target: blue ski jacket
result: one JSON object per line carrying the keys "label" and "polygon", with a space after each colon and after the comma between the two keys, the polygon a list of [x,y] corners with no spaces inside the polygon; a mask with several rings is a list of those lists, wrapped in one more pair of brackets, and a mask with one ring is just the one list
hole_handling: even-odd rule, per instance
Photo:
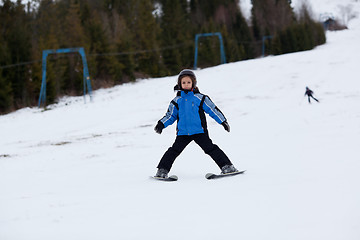
{"label": "blue ski jacket", "polygon": [[206,118],[204,112],[210,115],[214,120],[220,124],[226,121],[224,114],[218,109],[208,96],[202,94],[197,90],[187,92],[183,91],[179,91],[176,97],[171,101],[166,114],[160,121],[163,123],[165,128],[174,123],[177,119],[177,135],[192,135],[202,133],[207,133],[207,127]]}

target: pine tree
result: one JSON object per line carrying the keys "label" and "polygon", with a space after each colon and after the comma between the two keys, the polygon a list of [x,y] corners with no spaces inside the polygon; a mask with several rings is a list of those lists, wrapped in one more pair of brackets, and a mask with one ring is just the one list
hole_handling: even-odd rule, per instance
{"label": "pine tree", "polygon": [[[254,56],[254,48],[252,44],[253,42],[253,37],[252,37],[250,29],[246,22],[246,21],[242,14],[240,10],[236,13],[235,17],[231,30],[232,31],[237,42],[239,48],[239,52],[237,53],[239,57],[234,59],[236,61],[253,58]],[[231,53],[231,51],[228,52]]]}
{"label": "pine tree", "polygon": [[[75,0],[71,0],[69,4],[64,4],[65,10],[65,15],[60,16],[63,20],[62,24],[64,36],[62,40],[63,47],[69,48],[76,47],[84,47],[86,51],[89,49],[88,44],[88,40],[85,35],[83,27],[81,23],[81,15],[80,6],[79,2]],[[67,54],[67,58],[68,62],[66,65],[66,70],[63,76],[63,89],[66,90],[66,94],[71,95],[78,95],[82,93],[83,89],[83,83],[82,62],[81,57],[76,53],[72,54]]]}
{"label": "pine tree", "polygon": [[[30,35],[31,37],[30,26],[31,20],[23,7],[26,7],[18,0],[15,4],[9,1],[5,1],[0,11],[1,11],[3,41],[6,42],[8,58],[8,64],[15,64],[31,61],[31,46]],[[27,96],[26,88],[29,77],[28,68],[24,65],[18,65],[11,69],[4,69],[3,75],[11,84],[13,99],[15,107],[19,107],[26,106],[29,100]]]}
{"label": "pine tree", "polygon": [[89,57],[89,64],[92,68],[92,73],[94,78],[110,78],[111,74],[110,74],[112,62],[114,57],[103,55],[98,55],[103,53],[105,54],[110,52],[110,45],[109,40],[104,29],[103,28],[99,14],[95,11],[91,11],[89,5],[86,3],[84,3],[81,9],[81,20],[86,35],[89,40],[89,56],[92,54],[98,54],[93,57]]}
{"label": "pine tree", "polygon": [[182,68],[192,62],[193,38],[193,30],[189,21],[189,14],[187,11],[187,0],[161,0],[162,11],[163,13],[161,17],[162,41],[162,46],[166,48],[166,46],[170,48],[163,50],[162,54],[163,60],[170,74],[175,74],[179,72]]}
{"label": "pine tree", "polygon": [[[62,25],[63,20],[60,18],[59,3],[55,3],[51,0],[45,0],[40,2],[33,28],[34,30],[32,44],[33,48],[32,53],[33,59],[42,59],[43,50],[54,49],[58,49],[62,46],[61,42],[64,36]],[[51,55],[47,56],[46,79],[47,84],[46,95],[46,104],[54,103],[56,99],[64,94],[63,81],[66,69],[65,66],[64,56]],[[42,81],[42,62],[32,65],[32,78],[37,87],[37,97],[39,93]]]}
{"label": "pine tree", "polygon": [[320,23],[315,22],[311,17],[308,8],[304,4],[299,12],[299,16],[297,21],[295,21],[292,25],[285,28],[277,33],[273,43],[274,54],[280,54],[298,51],[301,51],[313,49],[316,46],[325,43],[326,40],[324,30]]}
{"label": "pine tree", "polygon": [[[219,31],[222,33],[224,41],[226,53],[228,61],[236,61],[253,57],[254,53],[252,45],[252,39],[251,32],[240,10],[239,5],[237,0],[228,0],[224,1],[216,0],[192,0],[190,3],[191,9],[191,13],[193,21],[201,32],[207,31],[208,32]],[[206,41],[212,41],[210,48],[205,49],[206,53],[201,53],[203,58],[206,58],[210,65],[217,64],[220,62],[213,62],[212,59],[217,59],[216,57],[220,54],[216,44],[217,39],[209,39]],[[202,43],[202,45],[206,45],[208,43]]]}
{"label": "pine tree", "polygon": [[[8,79],[7,79],[3,76],[3,72],[1,68],[0,71],[0,113],[4,113],[11,109],[13,102],[13,97],[12,93],[11,84]],[[6,43],[3,39],[1,35],[0,37],[0,66],[7,65],[8,61],[8,55]],[[1,14],[0,16],[0,22],[1,20]]]}
{"label": "pine tree", "polygon": [[13,98],[12,95],[11,84],[2,76],[2,72],[0,69],[0,113],[5,113],[11,109],[12,105]]}
{"label": "pine tree", "polygon": [[[134,66],[133,57],[129,54],[122,55],[121,52],[130,52],[132,40],[132,33],[128,28],[123,14],[128,12],[126,9],[128,5],[132,1],[114,0],[106,0],[102,2],[88,0],[81,4],[81,21],[86,35],[89,42],[89,50],[88,61],[89,69],[92,69],[93,79],[93,88],[97,88],[103,86],[110,86],[121,83],[131,81],[135,79],[133,74]],[[115,52],[116,53],[120,52],[120,55],[111,54]]]}
{"label": "pine tree", "polygon": [[127,23],[129,27],[133,33],[133,37],[132,42],[134,49],[143,51],[134,56],[136,65],[135,71],[143,73],[152,76],[161,76],[163,69],[163,63],[161,62],[159,48],[160,44],[159,43],[158,37],[160,34],[160,29],[157,23],[153,14],[154,7],[152,1],[148,0],[132,0],[132,4],[127,6],[128,13],[127,14]]}
{"label": "pine tree", "polygon": [[278,30],[282,30],[287,27],[291,25],[295,20],[295,16],[290,4],[289,0],[252,0],[253,5],[251,11],[252,15],[252,19],[253,25],[256,30],[253,31],[257,33],[254,35],[259,37],[258,40],[260,40],[267,32],[273,36]]}
{"label": "pine tree", "polygon": [[[8,111],[12,106],[13,104],[13,97],[12,93],[11,84],[9,80],[4,74],[1,68],[0,71],[0,113],[4,113]],[[0,66],[5,66],[11,63],[9,54],[10,54],[9,50],[7,46],[7,43],[4,38],[3,34],[1,34],[0,37]],[[7,13],[5,4],[4,2],[4,6],[0,7],[0,21],[2,24],[0,24],[0,31],[2,32],[6,32],[6,27],[7,29],[7,25],[2,23],[7,23],[7,18],[8,20],[9,16]]]}
{"label": "pine tree", "polygon": [[[251,10],[252,16],[251,16],[253,32],[256,41],[261,42],[264,35],[265,36],[276,36],[278,32],[282,31],[287,28],[291,26],[296,20],[293,10],[290,5],[291,1],[285,0],[252,0],[253,5]],[[261,44],[257,45],[256,55],[260,55],[261,49]],[[274,48],[278,48],[278,46]]]}

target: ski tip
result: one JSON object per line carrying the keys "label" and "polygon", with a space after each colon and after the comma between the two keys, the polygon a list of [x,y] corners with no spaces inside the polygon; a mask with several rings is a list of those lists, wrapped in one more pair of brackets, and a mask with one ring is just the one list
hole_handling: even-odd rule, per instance
{"label": "ski tip", "polygon": [[175,181],[179,179],[178,178],[176,175],[172,175],[168,178],[175,180]]}
{"label": "ski tip", "polygon": [[206,179],[212,179],[216,174],[211,173],[207,173],[205,176]]}

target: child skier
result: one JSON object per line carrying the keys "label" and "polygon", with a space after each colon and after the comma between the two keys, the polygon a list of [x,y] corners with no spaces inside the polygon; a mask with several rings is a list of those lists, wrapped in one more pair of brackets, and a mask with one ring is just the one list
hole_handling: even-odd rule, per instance
{"label": "child skier", "polygon": [[308,102],[311,103],[310,98],[310,97],[314,99],[315,101],[319,102],[319,100],[314,97],[313,97],[312,93],[313,95],[313,91],[307,87],[306,86],[306,91],[304,95],[305,97],[307,94],[308,98]]}
{"label": "child skier", "polygon": [[221,170],[221,174],[236,172],[237,170],[226,155],[217,145],[213,144],[209,136],[207,128],[206,119],[204,112],[208,114],[217,122],[223,126],[226,131],[230,132],[230,127],[224,115],[207,96],[200,93],[196,85],[196,76],[191,70],[185,69],[179,73],[177,85],[173,88],[178,91],[177,96],[171,101],[166,114],[162,119],[160,119],[154,129],[159,134],[161,134],[162,130],[173,123],[177,120],[177,136],[172,146],[165,153],[157,166],[158,170],[155,177],[167,178],[169,172],[175,160],[190,142],[194,140],[204,151],[207,154],[214,160]]}

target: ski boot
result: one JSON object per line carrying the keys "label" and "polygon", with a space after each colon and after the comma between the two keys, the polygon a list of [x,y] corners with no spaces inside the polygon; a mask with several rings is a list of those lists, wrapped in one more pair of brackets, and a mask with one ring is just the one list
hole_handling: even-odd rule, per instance
{"label": "ski boot", "polygon": [[222,167],[221,170],[221,174],[226,174],[235,172],[239,171],[233,166],[235,165],[226,165]]}
{"label": "ski boot", "polygon": [[162,178],[166,178],[168,177],[168,173],[169,171],[165,169],[159,168],[155,176],[155,177]]}

